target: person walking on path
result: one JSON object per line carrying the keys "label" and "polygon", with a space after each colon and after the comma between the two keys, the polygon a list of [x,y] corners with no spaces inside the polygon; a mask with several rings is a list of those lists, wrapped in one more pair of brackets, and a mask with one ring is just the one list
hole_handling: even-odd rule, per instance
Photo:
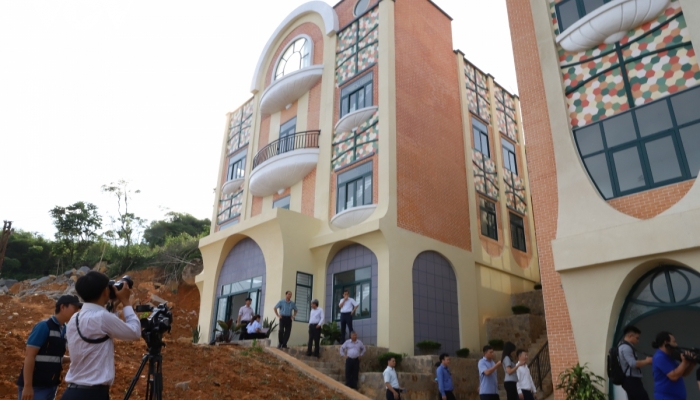
{"label": "person walking on path", "polygon": [[346,386],[351,388],[357,390],[359,377],[360,358],[365,354],[366,349],[363,343],[357,339],[357,334],[353,330],[350,334],[350,339],[344,342],[340,349],[340,355],[346,359],[346,372],[345,370]]}
{"label": "person walking on path", "polygon": [[32,330],[27,341],[24,363],[19,375],[17,382],[19,394],[18,400],[53,400],[56,394],[62,370],[62,363],[69,361],[68,357],[64,357],[66,352],[66,324],[82,305],[77,296],[65,295],[59,298],[55,305],[55,314],[51,317],[36,324]]}
{"label": "person walking on path", "polygon": [[492,347],[488,345],[483,347],[483,358],[479,360],[478,365],[480,385],[479,390],[479,395],[481,400],[499,400],[497,376],[496,370],[501,366],[501,361],[495,362],[493,361],[494,355],[494,351]]}
{"label": "person walking on path", "polygon": [[517,384],[517,392],[520,400],[535,400],[536,388],[527,365],[528,359],[528,355],[527,351],[523,349],[518,349],[515,356],[518,358],[518,363],[520,366],[517,371],[517,375],[518,379]]}
{"label": "person walking on path", "polygon": [[446,353],[442,353],[439,357],[441,365],[437,369],[437,381],[440,395],[442,400],[456,400],[455,396],[453,393],[454,387],[450,370],[449,372],[450,356]]}
{"label": "person walking on path", "polygon": [[648,394],[643,386],[641,367],[652,364],[652,357],[647,357],[643,360],[638,360],[635,348],[639,343],[641,332],[637,327],[631,325],[624,328],[624,337],[623,341],[618,347],[620,365],[625,374],[625,378],[622,384],[622,388],[626,391],[628,399],[643,400],[649,400]]}
{"label": "person walking on path", "polygon": [[247,325],[251,322],[255,312],[250,306],[252,302],[252,298],[245,298],[245,305],[239,308],[238,317],[236,322],[236,326],[243,324],[242,325],[239,340],[245,340],[247,337]]}
{"label": "person walking on path", "polygon": [[343,292],[343,296],[339,303],[340,312],[341,314],[340,318],[341,336],[341,343],[345,343],[346,333],[346,327],[350,333],[353,331],[353,316],[359,305],[353,298],[349,297],[349,290],[346,288]]}
{"label": "person walking on path", "polygon": [[401,394],[402,390],[399,384],[397,374],[395,370],[396,364],[396,357],[391,357],[387,363],[387,368],[383,371],[383,376],[386,388],[386,400],[397,400],[401,398]]}
{"label": "person walking on path", "polygon": [[275,313],[279,319],[278,348],[288,348],[287,345],[291,332],[293,319],[296,315],[298,311],[295,302],[291,301],[292,293],[291,291],[286,291],[285,295],[285,299],[279,301],[274,308]]}
{"label": "person walking on path", "polygon": [[502,358],[502,364],[505,372],[504,385],[507,397],[507,400],[517,400],[519,399],[517,387],[518,378],[517,371],[521,364],[516,358],[514,363],[514,353],[516,349],[515,345],[511,342],[506,342],[503,349]]}
{"label": "person walking on path", "polygon": [[317,358],[320,358],[320,348],[319,350],[321,332],[324,321],[324,312],[319,306],[319,301],[315,298],[311,303],[311,310],[309,320],[309,335],[306,356],[312,356],[312,343],[314,347],[313,355]]}

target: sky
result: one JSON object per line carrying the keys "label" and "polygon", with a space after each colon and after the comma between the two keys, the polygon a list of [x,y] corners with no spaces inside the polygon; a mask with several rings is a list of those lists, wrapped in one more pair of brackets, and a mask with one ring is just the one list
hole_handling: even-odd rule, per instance
{"label": "sky", "polygon": [[[142,192],[133,197],[131,211],[150,221],[162,219],[167,211],[186,212],[200,218],[211,218],[227,112],[234,110],[250,97],[250,83],[261,50],[280,22],[306,0],[259,0],[255,1],[109,0],[10,0],[0,2],[0,176],[0,220],[12,220],[13,227],[53,237],[55,231],[48,211],[57,205],[66,206],[78,201],[93,202],[105,217],[116,214],[116,199],[101,192],[101,186],[123,179]],[[453,18],[453,48],[462,50],[470,61],[492,76],[506,89],[517,94],[517,89],[505,0],[433,0]]]}

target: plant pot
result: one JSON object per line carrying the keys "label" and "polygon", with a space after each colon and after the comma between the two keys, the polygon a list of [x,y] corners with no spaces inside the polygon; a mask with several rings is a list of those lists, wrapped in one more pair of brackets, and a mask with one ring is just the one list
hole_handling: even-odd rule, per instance
{"label": "plant pot", "polygon": [[417,357],[418,356],[435,355],[439,355],[440,353],[440,349],[422,349],[418,348],[416,352]]}

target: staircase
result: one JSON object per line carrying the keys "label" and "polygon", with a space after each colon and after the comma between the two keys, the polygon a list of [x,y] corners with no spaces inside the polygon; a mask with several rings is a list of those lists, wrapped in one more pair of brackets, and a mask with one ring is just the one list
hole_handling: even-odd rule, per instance
{"label": "staircase", "polygon": [[[334,345],[330,346],[321,346],[320,358],[306,355],[307,346],[294,346],[283,350],[295,358],[303,362],[307,365],[341,383],[345,384],[345,360],[340,356],[339,349],[340,345]],[[364,372],[375,371],[379,369],[378,360],[379,355],[389,351],[387,348],[372,346],[366,346],[366,354],[361,358],[360,365],[360,375]]]}

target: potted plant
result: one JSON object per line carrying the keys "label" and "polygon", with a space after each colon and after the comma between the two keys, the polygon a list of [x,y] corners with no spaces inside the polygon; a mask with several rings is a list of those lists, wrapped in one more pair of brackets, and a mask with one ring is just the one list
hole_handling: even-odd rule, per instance
{"label": "potted plant", "polygon": [[221,329],[216,331],[222,332],[217,336],[217,342],[223,342],[228,343],[232,340],[233,334],[232,330],[234,326],[234,322],[231,318],[227,321],[218,320],[217,323]]}
{"label": "potted plant", "polygon": [[462,358],[468,358],[470,353],[470,350],[467,348],[463,348],[456,351],[456,353],[457,357]]}
{"label": "potted plant", "polygon": [[416,342],[416,346],[419,350],[417,355],[434,355],[438,353],[442,345],[438,342],[430,340],[424,340],[417,343]]}
{"label": "potted plant", "polygon": [[605,380],[588,369],[587,364],[582,366],[578,363],[573,367],[565,370],[559,376],[559,382],[555,389],[562,390],[566,395],[566,400],[605,400],[607,396],[599,388],[605,386]]}
{"label": "potted plant", "polygon": [[268,337],[273,333],[278,326],[274,317],[271,321],[266,317],[263,322],[263,328],[267,328],[268,329],[267,334]]}
{"label": "potted plant", "polygon": [[530,309],[530,308],[524,305],[516,305],[511,308],[514,315],[516,315],[529,314],[531,310]]}
{"label": "potted plant", "polygon": [[322,326],[321,335],[322,333],[321,345],[332,345],[339,341],[341,337],[341,333],[337,323],[333,322],[328,322]]}
{"label": "potted plant", "polygon": [[382,371],[387,367],[388,360],[394,357],[396,361],[396,365],[395,368],[398,369],[402,361],[404,355],[400,354],[391,352],[385,352],[387,353],[380,354],[378,357],[379,364]]}
{"label": "potted plant", "polygon": [[503,350],[504,342],[503,340],[499,339],[490,339],[488,343],[495,351],[499,351]]}

